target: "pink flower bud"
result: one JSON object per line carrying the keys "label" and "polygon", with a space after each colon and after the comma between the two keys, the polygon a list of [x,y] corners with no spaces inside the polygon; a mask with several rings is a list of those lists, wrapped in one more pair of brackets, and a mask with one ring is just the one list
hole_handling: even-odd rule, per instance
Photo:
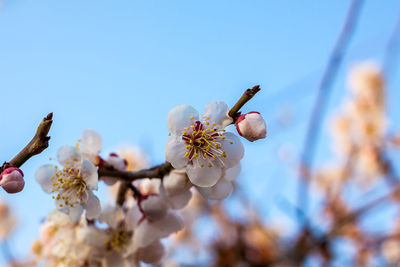
{"label": "pink flower bud", "polygon": [[240,115],[235,124],[238,132],[241,136],[252,142],[259,139],[265,138],[267,130],[266,129],[266,124],[259,112],[254,112],[254,111],[246,114]]}
{"label": "pink flower bud", "polygon": [[11,193],[17,193],[23,190],[25,184],[24,179],[24,175],[22,171],[19,168],[15,167],[9,167],[4,170],[3,171],[0,176],[0,185],[6,192]]}

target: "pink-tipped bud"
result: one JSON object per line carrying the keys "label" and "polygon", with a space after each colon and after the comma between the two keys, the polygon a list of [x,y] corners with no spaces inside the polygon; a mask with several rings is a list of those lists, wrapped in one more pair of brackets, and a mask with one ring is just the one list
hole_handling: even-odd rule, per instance
{"label": "pink-tipped bud", "polygon": [[23,190],[25,184],[24,179],[24,175],[22,171],[19,168],[15,167],[9,167],[4,170],[3,171],[0,176],[0,185],[6,192],[11,193],[17,193]]}
{"label": "pink-tipped bud", "polygon": [[246,114],[240,115],[235,124],[238,132],[241,136],[252,142],[256,140],[261,139],[266,137],[267,130],[266,129],[266,124],[259,112],[254,112],[254,111]]}

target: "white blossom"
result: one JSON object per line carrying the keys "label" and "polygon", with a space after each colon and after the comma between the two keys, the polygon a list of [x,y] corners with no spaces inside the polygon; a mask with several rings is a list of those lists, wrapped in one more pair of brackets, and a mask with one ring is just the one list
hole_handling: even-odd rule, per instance
{"label": "white blossom", "polygon": [[194,108],[188,105],[184,105],[178,106],[171,110],[168,116],[167,125],[170,131],[174,136],[169,139],[166,145],[166,160],[171,163],[174,168],[178,169],[186,167],[188,177],[193,184],[202,187],[210,187],[216,184],[221,177],[224,169],[228,169],[238,164],[244,154],[244,149],[242,144],[238,137],[232,133],[225,131],[224,127],[231,123],[232,119],[228,115],[228,108],[226,104],[222,102],[212,102],[207,105],[205,114],[200,122],[198,112]]}
{"label": "white blossom", "polygon": [[89,160],[83,159],[81,154],[76,148],[68,146],[63,146],[58,151],[58,161],[64,167],[60,169],[56,166],[49,164],[43,166],[38,169],[35,175],[37,181],[47,193],[55,193],[56,205],[58,209],[70,215],[71,220],[77,221],[83,212],[86,209],[86,217],[89,219],[97,218],[100,214],[100,203],[97,197],[93,194],[92,190],[97,190],[98,176],[97,171],[97,167],[92,164]]}

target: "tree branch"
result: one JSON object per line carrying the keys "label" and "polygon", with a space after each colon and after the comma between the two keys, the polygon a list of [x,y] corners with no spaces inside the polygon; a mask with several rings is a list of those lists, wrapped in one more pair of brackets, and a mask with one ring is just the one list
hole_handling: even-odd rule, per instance
{"label": "tree branch", "polygon": [[47,136],[51,127],[53,120],[52,121],[53,113],[49,113],[42,121],[39,125],[35,134],[35,135],[29,143],[9,162],[5,162],[0,169],[0,173],[9,166],[21,167],[26,161],[35,155],[39,154],[48,147],[50,138],[50,136]]}
{"label": "tree branch", "polygon": [[242,96],[237,102],[231,109],[228,114],[233,119],[234,123],[240,115],[241,115],[240,110],[248,101],[254,97],[256,93],[260,91],[260,85],[256,85],[250,89],[248,89],[244,92]]}

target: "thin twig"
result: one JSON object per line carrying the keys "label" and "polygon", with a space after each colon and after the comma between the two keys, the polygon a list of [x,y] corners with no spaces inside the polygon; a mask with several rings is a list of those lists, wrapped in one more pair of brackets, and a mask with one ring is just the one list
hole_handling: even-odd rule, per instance
{"label": "thin twig", "polygon": [[237,102],[231,109],[228,114],[233,120],[235,123],[236,119],[241,115],[240,110],[248,101],[254,97],[256,93],[257,93],[261,90],[259,85],[257,85],[249,89],[248,89],[244,92],[242,96]]}
{"label": "thin twig", "polygon": [[[332,86],[335,80],[340,64],[342,60],[358,19],[363,1],[361,0],[353,0],[348,11],[343,28],[329,58],[327,66],[324,72],[318,88],[318,94],[313,107],[301,155],[299,171],[299,183],[298,202],[305,212],[308,208],[308,199],[309,175],[312,166],[321,124],[327,105]],[[299,221],[303,218],[299,213]]]}
{"label": "thin twig", "polygon": [[53,120],[52,121],[53,113],[49,113],[42,121],[39,125],[35,134],[35,135],[29,143],[9,162],[5,162],[0,169],[1,172],[4,169],[9,166],[21,167],[26,161],[35,155],[39,154],[48,147],[50,138],[50,136],[47,136],[51,127]]}

